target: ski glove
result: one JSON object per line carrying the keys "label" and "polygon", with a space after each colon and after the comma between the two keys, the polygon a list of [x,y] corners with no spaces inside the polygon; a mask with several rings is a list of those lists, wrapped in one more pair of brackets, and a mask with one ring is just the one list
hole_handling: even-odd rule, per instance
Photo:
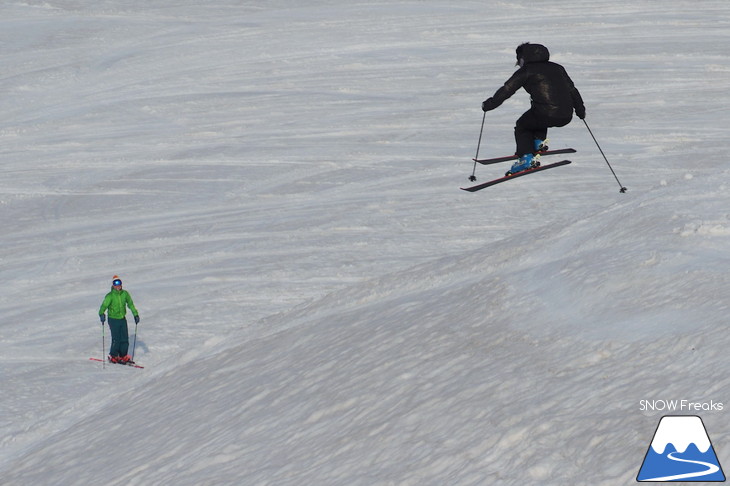
{"label": "ski glove", "polygon": [[137,324],[140,322],[140,318],[139,315],[135,315],[134,318],[135,324]]}
{"label": "ski glove", "polygon": [[582,120],[585,119],[586,115],[586,111],[585,106],[580,106],[575,108],[575,112],[578,117]]}
{"label": "ski glove", "polygon": [[106,317],[105,314],[101,314],[99,315],[101,323],[104,324],[105,322]]}
{"label": "ski glove", "polygon": [[482,110],[485,112],[489,111],[494,110],[497,106],[493,99],[491,98],[490,98],[482,102]]}

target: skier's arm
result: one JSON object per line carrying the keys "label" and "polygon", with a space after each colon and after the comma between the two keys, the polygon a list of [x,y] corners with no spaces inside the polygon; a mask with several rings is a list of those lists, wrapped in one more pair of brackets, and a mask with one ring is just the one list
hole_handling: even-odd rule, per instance
{"label": "skier's arm", "polygon": [[137,318],[139,317],[139,314],[133,302],[131,295],[127,292],[126,295],[126,299],[127,305],[131,311],[134,317]]}
{"label": "skier's arm", "polygon": [[105,314],[106,310],[107,310],[111,302],[111,299],[109,295],[106,295],[100,307],[99,311],[99,315],[101,315]]}
{"label": "skier's arm", "polygon": [[571,95],[573,102],[574,109],[577,116],[581,119],[585,119],[586,115],[586,109],[582,98],[577,88],[573,87],[572,92],[571,90]]}
{"label": "skier's arm", "polygon": [[574,110],[576,114],[580,119],[584,119],[586,115],[586,111],[583,100],[578,90],[575,86],[572,80],[565,70],[563,69],[564,76],[566,81],[573,105]]}
{"label": "skier's arm", "polygon": [[526,74],[526,70],[522,67],[506,81],[504,85],[497,90],[493,96],[482,103],[482,109],[486,112],[494,109],[498,107],[509,98],[520,88],[524,85]]}
{"label": "skier's arm", "polygon": [[110,304],[110,297],[108,294],[103,300],[99,310],[99,315],[102,325],[105,321],[106,317],[105,313],[108,308]]}

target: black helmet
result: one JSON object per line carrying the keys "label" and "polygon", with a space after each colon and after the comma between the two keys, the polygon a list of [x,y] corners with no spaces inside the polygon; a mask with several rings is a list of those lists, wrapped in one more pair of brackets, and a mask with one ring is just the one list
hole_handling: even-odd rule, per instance
{"label": "black helmet", "polygon": [[523,53],[525,44],[526,45],[530,43],[524,43],[519,45],[516,49],[516,65],[520,65],[520,60],[523,59]]}
{"label": "black helmet", "polygon": [[524,46],[529,44],[529,41],[528,43],[524,43],[519,45],[516,49],[516,57],[518,61],[521,57],[522,53],[524,49]]}
{"label": "black helmet", "polygon": [[550,56],[548,50],[544,45],[538,44],[531,44],[528,42],[519,45],[516,49],[516,53],[517,63],[515,64],[521,65],[532,62],[537,62],[548,61]]}

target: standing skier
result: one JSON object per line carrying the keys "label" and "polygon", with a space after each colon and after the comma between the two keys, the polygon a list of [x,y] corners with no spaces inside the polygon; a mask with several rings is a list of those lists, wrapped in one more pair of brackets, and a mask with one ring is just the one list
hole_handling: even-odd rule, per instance
{"label": "standing skier", "polygon": [[140,320],[138,312],[134,305],[131,295],[127,291],[122,289],[122,281],[116,274],[113,278],[111,290],[104,298],[99,311],[99,316],[103,326],[106,318],[105,312],[108,310],[109,323],[112,339],[109,355],[109,361],[116,363],[127,363],[131,361],[131,356],[128,355],[129,340],[128,333],[128,328],[126,319],[127,307],[132,311],[136,325]]}
{"label": "standing skier", "polygon": [[561,65],[549,61],[549,51],[544,45],[524,43],[516,48],[517,63],[520,67],[493,96],[482,103],[482,110],[486,112],[495,109],[522,87],[531,95],[531,108],[518,119],[515,126],[516,155],[521,156],[507,174],[514,173],[528,169],[536,164],[535,153],[547,149],[545,144],[548,127],[561,127],[570,123],[574,110],[579,119],[584,119],[586,114],[584,103],[567,72]]}

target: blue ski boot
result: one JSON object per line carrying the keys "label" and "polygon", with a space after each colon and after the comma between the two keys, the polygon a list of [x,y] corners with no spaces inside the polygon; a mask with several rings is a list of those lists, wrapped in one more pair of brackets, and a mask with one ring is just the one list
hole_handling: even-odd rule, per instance
{"label": "blue ski boot", "polygon": [[537,157],[532,154],[523,155],[513,164],[511,168],[505,175],[508,176],[539,166],[539,162],[537,161]]}
{"label": "blue ski boot", "polygon": [[547,144],[548,140],[549,139],[542,140],[538,139],[534,139],[534,148],[535,153],[544,152],[549,150],[549,148]]}

